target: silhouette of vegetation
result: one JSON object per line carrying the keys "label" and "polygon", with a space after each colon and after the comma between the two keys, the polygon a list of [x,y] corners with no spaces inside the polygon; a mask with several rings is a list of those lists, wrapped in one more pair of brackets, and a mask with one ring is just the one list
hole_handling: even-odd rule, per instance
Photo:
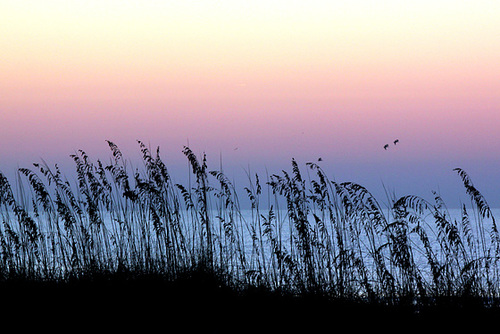
{"label": "silhouette of vegetation", "polygon": [[[194,178],[186,184],[175,184],[157,149],[154,153],[139,141],[145,168],[132,171],[117,146],[108,141],[112,156],[108,165],[98,160],[94,163],[82,149],[71,156],[76,166],[76,181],[73,185],[62,174],[58,166],[50,167],[44,162],[19,170],[16,190],[0,172],[0,283],[5,299],[20,300],[15,293],[36,294],[40,285],[48,286],[49,295],[76,286],[82,300],[100,295],[114,301],[107,312],[124,303],[124,295],[141,304],[145,295],[162,296],[168,305],[184,307],[196,296],[208,311],[216,299],[220,309],[237,318],[234,304],[250,313],[250,305],[259,304],[262,312],[276,312],[277,308],[325,315],[328,305],[344,316],[351,310],[359,310],[368,305],[375,306],[368,313],[375,317],[390,309],[407,315],[438,314],[435,310],[480,310],[484,314],[498,310],[500,237],[492,210],[464,170],[455,169],[472,201],[470,206],[463,205],[460,218],[453,218],[440,195],[434,192],[434,203],[411,194],[395,199],[384,210],[367,188],[352,182],[331,181],[318,163],[306,163],[307,178],[293,159],[290,170],[267,176],[264,183],[258,175],[248,175],[248,186],[241,189],[250,202],[250,210],[242,210],[239,198],[241,194],[222,171],[208,169],[206,156],[199,158],[187,146],[183,150]],[[293,303],[302,297],[302,309]]]}

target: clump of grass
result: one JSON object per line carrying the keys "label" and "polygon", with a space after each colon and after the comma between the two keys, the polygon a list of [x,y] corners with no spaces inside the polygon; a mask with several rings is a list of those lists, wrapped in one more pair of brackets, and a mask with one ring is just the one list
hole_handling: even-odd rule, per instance
{"label": "clump of grass", "polygon": [[[345,300],[366,300],[387,305],[429,305],[447,298],[478,298],[489,305],[498,299],[500,238],[493,212],[464,170],[456,169],[471,200],[471,207],[462,206],[460,219],[453,218],[440,195],[434,192],[434,203],[412,194],[393,199],[386,211],[367,189],[357,183],[331,181],[318,163],[306,163],[306,174],[292,158],[291,170],[266,176],[266,183],[257,175],[248,174],[249,185],[237,190],[222,170],[209,170],[206,156],[197,157],[189,147],[183,148],[192,176],[186,184],[174,183],[158,149],[154,152],[138,141],[144,168],[132,170],[117,145],[108,141],[112,156],[108,163],[94,161],[82,150],[71,155],[76,171],[76,183],[71,183],[62,174],[57,165],[50,167],[45,162],[33,164],[33,168],[19,168],[16,190],[0,172],[0,279],[5,282],[17,278],[44,281],[70,281],[105,275],[151,275],[173,280],[184,277],[186,272],[204,272],[216,276],[221,284],[236,288],[261,288],[278,293],[321,296]],[[248,211],[241,209],[240,196],[247,196],[251,206]]]}

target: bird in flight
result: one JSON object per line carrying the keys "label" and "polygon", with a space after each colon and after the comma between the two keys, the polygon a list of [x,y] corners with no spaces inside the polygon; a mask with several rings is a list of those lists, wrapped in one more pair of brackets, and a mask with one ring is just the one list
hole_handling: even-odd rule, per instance
{"label": "bird in flight", "polygon": [[[395,139],[393,143],[395,145],[397,145],[399,143],[399,139]],[[387,150],[389,148],[389,144],[385,144],[383,148],[385,149],[383,150]]]}

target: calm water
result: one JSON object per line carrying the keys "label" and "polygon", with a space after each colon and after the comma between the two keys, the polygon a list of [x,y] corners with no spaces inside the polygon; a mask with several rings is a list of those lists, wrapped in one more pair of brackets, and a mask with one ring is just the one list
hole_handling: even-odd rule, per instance
{"label": "calm water", "polygon": [[[269,212],[264,211],[258,212],[265,217],[257,215],[256,211],[248,210],[242,210],[234,213],[233,229],[238,241],[238,249],[244,251],[246,260],[250,267],[259,261],[271,257],[273,249],[269,239],[269,234],[266,234],[265,218]],[[276,211],[276,216],[271,225],[273,236],[280,240],[280,245],[288,252],[296,247],[297,233],[285,210]],[[217,251],[235,249],[227,236],[225,223],[230,220],[227,212],[223,215],[224,221],[219,217],[219,213],[213,211],[209,213],[212,225],[214,240],[217,246]],[[193,222],[191,213],[183,213],[183,218],[179,224],[189,249],[196,245],[200,240],[200,221]],[[369,268],[374,265],[370,254],[369,241],[364,232],[361,228],[361,233],[354,238],[346,238],[345,245],[348,249],[350,247],[361,253],[364,258],[364,264]],[[428,270],[428,262],[420,240],[417,234],[413,233],[410,237],[412,245],[412,253],[415,262],[424,272]],[[439,249],[437,242],[438,229],[432,213],[422,216],[425,220],[424,227],[428,234],[430,242],[436,250]],[[147,226],[151,236],[155,235],[153,224],[139,215],[131,214],[129,218],[134,228],[137,235],[141,233],[139,225]],[[108,216],[104,217],[104,224],[111,235],[119,235],[120,225],[115,218]],[[448,213],[452,221],[456,221],[459,229],[462,218],[462,213],[460,209],[449,209]],[[468,209],[471,230],[477,230],[478,223],[477,212]],[[15,228],[15,215],[7,212],[0,212],[0,219],[11,222],[12,227]],[[319,235],[318,227],[311,213],[308,218],[313,231]],[[332,240],[334,234],[332,222],[326,221],[324,225]],[[387,242],[387,237],[383,235],[378,235],[375,242],[380,246]],[[491,229],[491,219],[484,219],[484,227],[487,235]],[[500,218],[500,208],[496,208],[492,210],[495,219]],[[43,219],[39,217],[37,221],[41,230],[43,231]]]}

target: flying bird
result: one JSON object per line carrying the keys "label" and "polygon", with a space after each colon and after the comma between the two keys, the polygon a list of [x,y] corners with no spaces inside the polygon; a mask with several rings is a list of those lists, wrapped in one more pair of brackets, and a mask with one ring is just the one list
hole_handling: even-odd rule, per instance
{"label": "flying bird", "polygon": [[399,139],[397,139],[394,141],[394,145],[397,145],[395,144],[399,143]]}
{"label": "flying bird", "polygon": [[389,144],[385,144],[384,147],[385,150],[387,150],[389,146]]}

